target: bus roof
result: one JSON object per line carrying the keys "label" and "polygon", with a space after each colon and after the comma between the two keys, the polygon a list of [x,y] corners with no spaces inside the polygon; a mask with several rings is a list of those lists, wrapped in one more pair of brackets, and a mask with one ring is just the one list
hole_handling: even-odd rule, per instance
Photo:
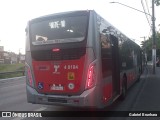
{"label": "bus roof", "polygon": [[67,15],[72,15],[70,14],[74,15],[72,14],[79,15],[83,14],[81,15],[89,13],[91,11],[95,11],[93,10],[78,10],[76,11],[72,11],[62,12],[56,13],[45,15],[35,18],[34,18],[29,21],[34,22],[40,20],[41,20],[55,16],[58,17],[58,16]]}

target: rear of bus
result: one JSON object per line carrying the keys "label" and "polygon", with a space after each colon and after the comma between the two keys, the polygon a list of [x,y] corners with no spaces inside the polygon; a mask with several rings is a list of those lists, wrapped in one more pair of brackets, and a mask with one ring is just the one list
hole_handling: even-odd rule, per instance
{"label": "rear of bus", "polygon": [[27,80],[26,81],[27,99],[29,103],[40,104],[46,104],[70,106],[87,107],[97,107],[99,103],[100,97],[99,89],[96,85],[99,72],[98,69],[99,65],[97,63],[96,54],[97,54],[95,45],[96,37],[96,23],[96,19],[94,11],[77,11],[71,12],[51,15],[38,18],[29,21],[26,31],[26,76]]}

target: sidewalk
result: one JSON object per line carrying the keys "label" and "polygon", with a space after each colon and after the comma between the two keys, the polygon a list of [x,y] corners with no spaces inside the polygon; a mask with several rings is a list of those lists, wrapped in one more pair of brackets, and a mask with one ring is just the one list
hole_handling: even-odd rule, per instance
{"label": "sidewalk", "polygon": [[142,79],[143,81],[143,85],[140,91],[140,94],[138,95],[132,110],[135,111],[160,111],[160,67],[156,67],[156,73],[154,76],[152,73],[152,64],[149,63],[147,67],[146,65],[146,70],[148,73],[146,77],[144,78],[146,79]]}

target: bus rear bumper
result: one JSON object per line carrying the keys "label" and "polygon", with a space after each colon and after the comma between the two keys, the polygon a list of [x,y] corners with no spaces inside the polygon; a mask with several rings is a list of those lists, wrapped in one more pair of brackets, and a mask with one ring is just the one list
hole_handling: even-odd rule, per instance
{"label": "bus rear bumper", "polygon": [[96,92],[95,91],[96,87],[94,87],[90,89],[85,91],[80,95],[66,96],[68,95],[49,95],[39,94],[36,90],[31,87],[27,85],[26,84],[27,98],[27,99],[29,103],[37,104],[41,104],[56,105],[63,106],[80,107],[94,107],[94,108],[98,106],[99,105],[95,104],[100,102],[97,102],[97,97],[95,95]]}

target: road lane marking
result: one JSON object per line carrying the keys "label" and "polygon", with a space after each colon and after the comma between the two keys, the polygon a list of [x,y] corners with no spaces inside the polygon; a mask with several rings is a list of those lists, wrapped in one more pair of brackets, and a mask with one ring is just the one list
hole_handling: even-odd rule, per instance
{"label": "road lane marking", "polygon": [[[43,107],[39,108],[34,110],[32,110],[36,112],[37,110],[37,112],[42,111],[43,111],[48,108],[45,107]],[[11,120],[22,120],[26,118],[30,118],[28,117],[17,117]]]}
{"label": "road lane marking", "polygon": [[45,107],[42,107],[33,111],[43,111],[48,108]]}

